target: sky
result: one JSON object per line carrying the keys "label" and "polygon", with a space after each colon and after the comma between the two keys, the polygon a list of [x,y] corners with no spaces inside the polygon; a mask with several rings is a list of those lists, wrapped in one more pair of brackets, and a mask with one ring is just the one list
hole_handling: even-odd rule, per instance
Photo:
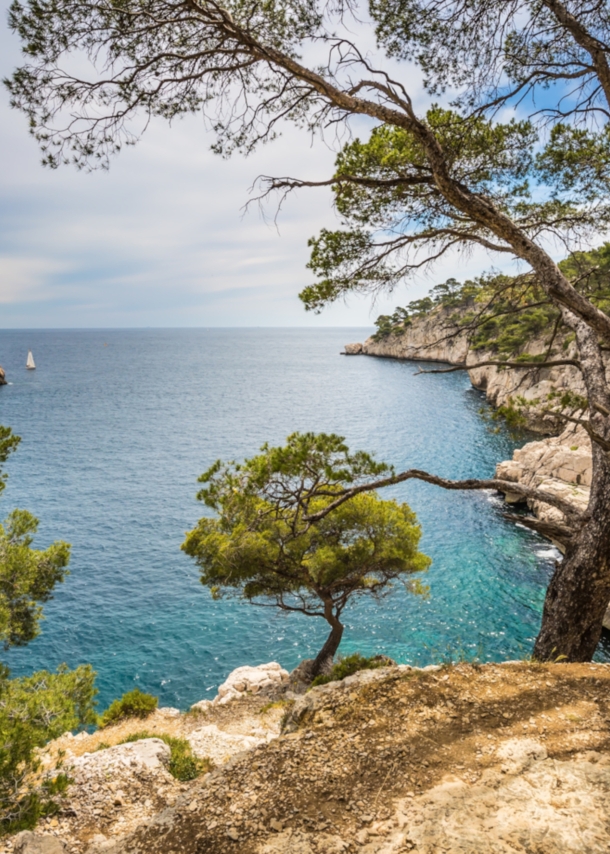
{"label": "sky", "polygon": [[[7,90],[0,89],[0,328],[283,326],[371,326],[376,317],[425,294],[433,284],[452,276],[462,280],[492,267],[492,259],[482,250],[465,261],[450,254],[430,272],[418,276],[392,294],[373,301],[370,297],[353,297],[328,308],[320,316],[305,312],[297,295],[314,278],[306,268],[308,256],[307,240],[323,227],[337,228],[330,189],[304,190],[290,197],[282,211],[276,226],[254,206],[244,213],[254,179],[261,174],[289,175],[317,181],[331,176],[335,153],[323,140],[312,140],[303,132],[288,128],[282,138],[247,158],[237,154],[227,161],[209,151],[214,138],[200,116],[191,116],[170,126],[155,120],[139,144],[122,151],[107,172],[84,173],[67,166],[54,171],[41,167],[38,146],[28,134],[25,116],[9,108]],[[0,77],[7,77],[20,60],[18,39],[8,30],[4,5],[0,35]]]}

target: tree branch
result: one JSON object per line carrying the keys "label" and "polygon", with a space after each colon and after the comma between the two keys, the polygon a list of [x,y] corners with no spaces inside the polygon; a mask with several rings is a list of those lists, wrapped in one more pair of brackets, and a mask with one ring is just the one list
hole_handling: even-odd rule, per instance
{"label": "tree branch", "polygon": [[442,369],[420,369],[413,375],[426,374],[438,374],[449,373],[459,371],[468,371],[487,366],[491,366],[517,368],[530,369],[545,368],[570,365],[582,370],[580,362],[574,359],[565,359],[546,362],[523,362],[511,361],[489,360],[474,364],[463,364],[455,365],[450,368]]}
{"label": "tree branch", "polygon": [[457,481],[447,479],[416,469],[411,469],[402,473],[347,489],[337,498],[317,513],[304,515],[303,520],[310,523],[319,521],[335,509],[355,496],[364,492],[371,491],[404,482],[412,479],[419,480],[435,485],[448,490],[468,491],[473,490],[494,490],[505,493],[511,493],[519,495],[525,499],[540,501],[558,509],[570,519],[580,520],[581,515],[570,503],[549,492],[526,486],[520,483],[495,478],[491,479],[469,479]]}

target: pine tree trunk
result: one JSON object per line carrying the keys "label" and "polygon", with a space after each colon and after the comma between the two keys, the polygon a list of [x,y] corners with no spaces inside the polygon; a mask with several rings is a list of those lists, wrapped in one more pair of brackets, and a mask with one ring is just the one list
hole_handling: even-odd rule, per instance
{"label": "pine tree trunk", "polygon": [[331,627],[330,633],[325,643],[312,664],[311,674],[313,678],[329,670],[332,665],[334,657],[339,647],[343,635],[344,627],[332,609],[332,603],[325,603],[325,618]]}
{"label": "pine tree trunk", "polygon": [[547,591],[544,607],[541,629],[534,648],[534,658],[544,661],[566,660],[573,662],[585,662],[591,660],[600,639],[603,618],[610,599],[610,461],[603,449],[593,445],[593,464],[594,474],[589,507],[590,517],[567,547],[564,559],[557,567]]}

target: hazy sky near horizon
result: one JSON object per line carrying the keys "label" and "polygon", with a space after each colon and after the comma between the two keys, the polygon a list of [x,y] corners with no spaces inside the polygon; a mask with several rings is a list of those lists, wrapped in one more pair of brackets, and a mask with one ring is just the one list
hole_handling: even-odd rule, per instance
{"label": "hazy sky near horizon", "polygon": [[[338,223],[328,189],[302,191],[286,201],[276,227],[262,217],[256,205],[243,212],[253,180],[260,174],[291,175],[320,181],[332,174],[334,151],[325,144],[289,127],[282,138],[246,159],[239,154],[226,162],[210,151],[213,138],[198,115],[176,122],[172,127],[155,120],[139,144],[124,150],[112,163],[110,171],[87,174],[66,166],[54,171],[41,167],[39,148],[27,132],[26,117],[8,107],[8,93],[3,86],[0,92],[0,218],[0,328],[59,327],[214,326],[370,326],[377,315],[425,294],[433,284],[452,275],[461,279],[489,269],[493,263],[484,251],[476,252],[466,261],[448,254],[431,273],[424,274],[374,304],[370,298],[353,297],[324,311],[319,317],[305,312],[296,295],[313,278],[306,268],[309,236]],[[18,39],[8,31],[3,3],[0,55],[1,76],[5,78],[20,61]]]}

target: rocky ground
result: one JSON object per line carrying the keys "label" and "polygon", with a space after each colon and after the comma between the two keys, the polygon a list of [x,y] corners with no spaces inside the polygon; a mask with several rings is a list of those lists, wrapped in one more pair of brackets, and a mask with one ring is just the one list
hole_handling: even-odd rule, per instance
{"label": "rocky ground", "polygon": [[71,851],[93,854],[295,854],[437,852],[518,854],[593,854],[610,852],[610,666],[512,663],[477,666],[466,664],[421,670],[402,666],[362,672],[341,682],[317,688],[285,705],[261,712],[254,697],[238,699],[221,708],[225,718],[214,720],[219,728],[272,714],[274,718],[287,711],[282,735],[236,755],[201,779],[173,788],[169,798],[161,778],[147,798],[154,804],[134,832],[118,837],[95,838],[90,824],[88,840],[83,834],[68,839]]}
{"label": "rocky ground", "polygon": [[[114,842],[127,836],[162,810],[173,805],[193,784],[179,782],[168,771],[170,752],[166,744],[154,736],[166,735],[188,739],[194,755],[219,767],[236,755],[278,737],[285,704],[283,698],[288,682],[288,673],[274,662],[257,668],[245,667],[235,670],[221,687],[214,701],[201,701],[185,714],[176,709],[162,707],[145,719],[131,718],[88,734],[73,735],[68,733],[48,745],[42,758],[44,767],[53,769],[59,757],[63,757],[64,767],[73,780],[59,814],[40,822],[36,832],[66,842],[57,854],[80,854],[91,849],[103,851]],[[0,844],[0,854],[22,854],[14,837]],[[23,854],[56,854],[52,848],[38,851],[33,840],[32,849],[24,848]],[[125,744],[125,739],[142,731],[154,737]]]}

